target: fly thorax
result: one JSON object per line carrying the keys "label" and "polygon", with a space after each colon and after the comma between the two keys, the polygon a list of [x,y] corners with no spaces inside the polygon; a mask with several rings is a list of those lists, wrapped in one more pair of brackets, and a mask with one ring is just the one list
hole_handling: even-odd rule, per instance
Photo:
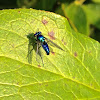
{"label": "fly thorax", "polygon": [[42,35],[40,35],[39,34],[38,39],[42,44],[45,40],[45,39]]}

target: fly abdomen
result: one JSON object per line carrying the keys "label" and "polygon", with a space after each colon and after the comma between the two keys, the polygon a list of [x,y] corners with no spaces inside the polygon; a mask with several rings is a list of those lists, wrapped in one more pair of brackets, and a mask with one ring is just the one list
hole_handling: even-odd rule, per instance
{"label": "fly abdomen", "polygon": [[43,45],[42,46],[44,50],[45,50],[47,55],[49,55],[50,51],[49,50],[48,44],[45,42],[41,44]]}

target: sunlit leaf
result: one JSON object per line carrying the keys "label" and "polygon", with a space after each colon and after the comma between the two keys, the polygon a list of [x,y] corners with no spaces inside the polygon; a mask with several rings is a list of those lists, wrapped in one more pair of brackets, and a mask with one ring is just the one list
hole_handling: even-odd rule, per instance
{"label": "sunlit leaf", "polygon": [[[100,44],[96,41],[79,33],[75,33],[70,27],[68,22],[67,19],[59,15],[50,12],[40,11],[42,10],[24,9],[16,9],[14,10],[4,10],[0,11],[0,100],[55,100],[67,100],[90,99],[99,100],[100,98]],[[50,51],[50,55],[46,55],[45,51],[41,48],[42,53],[43,51],[43,56],[44,66],[36,61],[36,53],[34,49],[33,51],[32,60],[32,64],[29,64],[27,59],[28,49],[29,40],[26,35],[32,33],[34,34],[37,30],[41,31],[43,36],[44,36],[52,41],[61,47],[64,50],[60,50],[60,49],[55,47],[48,44],[49,46],[53,51]]]}

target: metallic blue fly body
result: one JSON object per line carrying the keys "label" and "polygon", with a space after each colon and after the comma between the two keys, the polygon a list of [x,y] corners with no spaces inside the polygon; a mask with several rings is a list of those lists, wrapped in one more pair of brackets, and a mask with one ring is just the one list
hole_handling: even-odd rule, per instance
{"label": "metallic blue fly body", "polygon": [[[47,42],[51,42],[53,45],[62,50],[64,50],[62,48],[55,43],[43,36],[40,31],[35,33],[35,34],[33,35],[33,33],[31,33],[31,34],[27,35],[27,37],[29,39],[29,44],[31,44],[33,47],[30,51],[27,56],[29,56],[34,48],[35,49],[34,47],[36,46],[37,49],[36,49],[36,60],[37,60],[37,55],[39,55],[41,58],[44,67],[44,63],[43,62],[42,56],[41,53],[39,52],[39,49],[42,46],[43,49],[44,49],[47,55],[49,55],[50,54],[49,46],[48,45]],[[37,46],[36,46],[37,43]],[[46,41],[48,41],[46,42]]]}
{"label": "metallic blue fly body", "polygon": [[49,47],[46,41],[45,42],[45,38],[42,34],[41,36],[41,32],[37,32],[33,35],[37,38],[37,42],[38,40],[41,44],[44,50],[45,50],[47,55],[51,54],[50,53]]}

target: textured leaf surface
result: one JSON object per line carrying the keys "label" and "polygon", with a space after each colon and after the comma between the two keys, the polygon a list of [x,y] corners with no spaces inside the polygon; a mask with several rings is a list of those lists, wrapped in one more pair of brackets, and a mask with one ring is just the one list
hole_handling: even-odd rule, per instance
{"label": "textured leaf surface", "polygon": [[[72,31],[69,25],[67,20],[59,15],[57,15],[53,13],[42,11],[35,10],[31,9],[18,9],[14,10],[4,10],[0,11],[0,100],[63,100],[88,99],[99,100],[100,98],[100,45],[98,42],[83,35]],[[49,56],[42,50],[43,52],[44,67],[43,68],[42,64],[37,62],[36,59],[36,54],[33,50],[32,65],[29,64],[27,59],[28,47],[28,42],[29,42],[26,36],[26,35],[30,33],[34,33],[38,30],[41,31],[44,36],[50,39],[55,43],[59,45],[64,51],[61,50],[48,44],[52,50]]]}

